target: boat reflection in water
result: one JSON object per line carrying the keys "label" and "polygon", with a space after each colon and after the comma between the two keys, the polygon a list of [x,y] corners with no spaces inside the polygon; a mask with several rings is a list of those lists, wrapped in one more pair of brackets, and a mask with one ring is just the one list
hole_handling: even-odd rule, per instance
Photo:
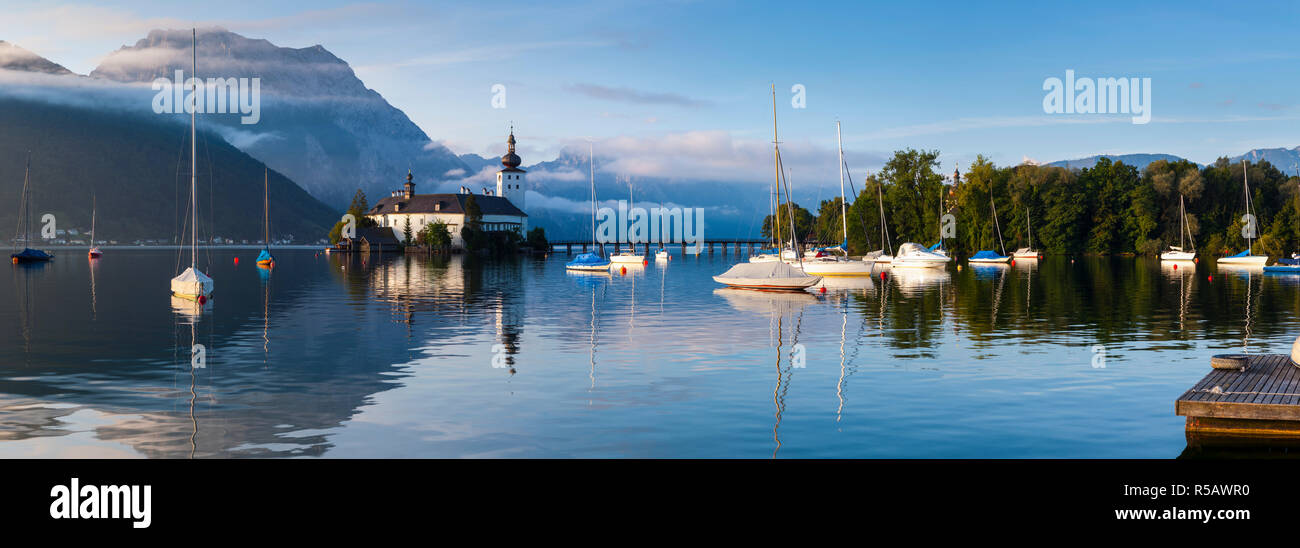
{"label": "boat reflection in water", "polygon": [[819,303],[821,299],[805,292],[788,292],[764,291],[730,288],[714,289],[714,294],[723,298],[730,306],[738,311],[752,313],[768,317],[770,334],[769,346],[773,348],[773,359],[775,363],[776,381],[773,391],[774,421],[772,431],[774,446],[771,458],[776,458],[782,446],[780,427],[794,370],[806,367],[806,349],[799,343],[805,308]]}

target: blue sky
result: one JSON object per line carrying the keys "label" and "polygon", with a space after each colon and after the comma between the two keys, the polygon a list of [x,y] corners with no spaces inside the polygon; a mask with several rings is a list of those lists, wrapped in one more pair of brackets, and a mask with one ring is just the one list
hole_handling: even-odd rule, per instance
{"label": "blue sky", "polygon": [[[621,155],[629,173],[683,177],[699,174],[765,182],[770,173],[771,85],[775,84],[785,157],[809,176],[834,177],[834,120],[841,119],[851,168],[875,169],[892,150],[909,147],[941,150],[945,170],[984,154],[1001,164],[1075,158],[1097,153],[1164,152],[1203,162],[1255,148],[1300,145],[1295,129],[1300,113],[1300,52],[1294,44],[1300,13],[1297,3],[1089,2],[1071,6],[1042,2],[891,2],[712,2],[676,1],[560,3],[544,2],[203,2],[122,1],[100,5],[56,2],[1,2],[0,37],[85,74],[107,53],[142,37],[150,28],[218,24],[235,32],[293,48],[321,44],[352,65],[361,79],[405,112],[431,136],[460,153],[500,154],[506,125],[514,121],[526,164],[547,159],[592,137],[604,151]],[[1151,77],[1152,122],[1136,126],[1124,115],[1055,115],[1042,112],[1044,78],[1063,78],[1067,68],[1089,77]],[[796,83],[806,87],[807,109],[791,109],[789,88]],[[507,109],[492,109],[492,85],[505,84]]]}

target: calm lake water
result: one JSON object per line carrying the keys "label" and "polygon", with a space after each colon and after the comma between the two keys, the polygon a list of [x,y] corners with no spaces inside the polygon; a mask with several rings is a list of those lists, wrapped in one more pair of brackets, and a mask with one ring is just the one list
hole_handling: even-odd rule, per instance
{"label": "calm lake water", "polygon": [[[5,457],[1065,457],[1178,457],[1185,449],[1183,419],[1174,415],[1174,399],[1209,371],[1209,355],[1226,351],[1289,352],[1300,310],[1300,278],[1200,265],[1175,270],[1148,259],[1098,258],[1021,261],[1012,266],[887,273],[887,277],[843,282],[823,293],[779,294],[723,289],[710,279],[744,257],[708,253],[609,275],[574,275],[563,270],[567,255],[499,260],[391,256],[365,261],[302,250],[277,250],[279,263],[269,275],[253,266],[256,250],[201,250],[200,264],[216,281],[216,297],[201,310],[166,293],[179,259],[176,250],[110,249],[92,265],[79,250],[63,250],[51,265],[6,267],[0,287],[0,454]],[[194,343],[203,345],[203,368],[191,367]]]}

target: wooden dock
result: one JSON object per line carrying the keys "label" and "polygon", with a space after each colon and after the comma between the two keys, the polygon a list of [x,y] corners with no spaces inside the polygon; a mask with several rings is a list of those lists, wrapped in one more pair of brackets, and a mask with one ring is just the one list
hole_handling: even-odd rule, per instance
{"label": "wooden dock", "polygon": [[1267,444],[1300,445],[1300,368],[1292,364],[1289,355],[1250,355],[1244,369],[1213,369],[1198,383],[1179,397],[1176,403],[1176,414],[1186,417],[1186,433],[1189,445],[1222,445]]}

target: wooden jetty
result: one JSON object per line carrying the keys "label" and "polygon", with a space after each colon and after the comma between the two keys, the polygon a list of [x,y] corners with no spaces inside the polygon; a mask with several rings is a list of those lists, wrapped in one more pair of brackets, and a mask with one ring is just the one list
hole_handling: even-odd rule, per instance
{"label": "wooden jetty", "polygon": [[[713,254],[715,246],[720,246],[723,254],[728,254],[729,246],[736,254],[740,254],[746,250],[751,254],[756,250],[771,245],[771,239],[737,238],[731,239],[705,239],[700,246],[700,251]],[[580,248],[582,252],[587,252],[592,243],[590,240],[558,240],[549,242],[550,247],[553,251],[559,248],[564,248],[567,254],[573,254],[575,247]],[[607,244],[613,248],[615,253],[619,252],[624,246],[634,249],[641,246],[643,254],[650,255],[652,245],[656,250],[660,244],[656,243],[641,242],[634,245],[623,242],[612,242]],[[802,245],[819,247],[839,243],[803,242]],[[685,256],[685,246],[679,243],[670,244],[676,246],[679,254]]]}
{"label": "wooden jetty", "polygon": [[1189,445],[1300,445],[1300,368],[1293,364],[1287,355],[1248,355],[1244,369],[1214,369],[1176,401],[1176,415],[1186,416],[1186,434]]}

